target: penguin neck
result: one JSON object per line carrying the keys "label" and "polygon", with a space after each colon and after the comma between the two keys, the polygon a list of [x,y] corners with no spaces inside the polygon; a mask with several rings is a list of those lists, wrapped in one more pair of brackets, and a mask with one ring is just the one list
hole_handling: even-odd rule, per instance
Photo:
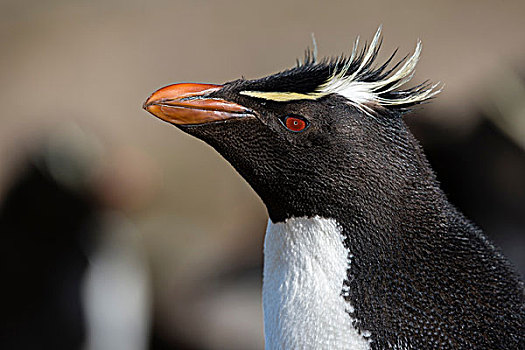
{"label": "penguin neck", "polygon": [[371,305],[364,302],[362,293],[368,292],[366,282],[375,271],[366,269],[372,265],[380,269],[383,263],[388,266],[388,258],[402,247],[408,252],[416,253],[418,248],[414,241],[421,242],[435,241],[437,232],[448,225],[450,213],[457,211],[448,203],[422,153],[417,152],[398,168],[392,167],[388,172],[372,169],[351,184],[311,195],[313,210],[306,205],[292,207],[293,213],[276,210],[266,201],[271,220],[265,238],[263,301],[266,345],[268,349],[308,348],[308,344],[323,344],[318,348],[343,349],[369,349],[371,341],[379,336],[376,325],[370,321],[364,322],[363,316],[374,312]]}
{"label": "penguin neck", "polygon": [[448,211],[450,207],[420,146],[408,129],[399,127],[389,142],[374,140],[370,142],[376,146],[370,148],[354,147],[350,144],[337,149],[339,153],[333,156],[315,155],[312,165],[308,169],[292,172],[283,169],[277,174],[287,174],[287,176],[255,176],[251,174],[245,177],[266,205],[270,217],[273,222],[282,222],[291,217],[312,217],[335,218],[342,224],[360,225],[365,221],[363,229],[375,229],[369,225],[374,224],[391,226],[389,222],[377,222],[377,218],[389,220],[394,220],[399,217],[416,213],[429,214],[437,214]]}
{"label": "penguin neck", "polygon": [[352,254],[345,246],[341,228],[335,219],[316,217],[291,218],[279,223],[269,222],[265,239],[264,258],[263,302],[266,349],[286,349],[307,348],[314,344],[319,348],[340,349],[369,349],[369,334],[365,331],[360,332],[352,326],[353,306],[344,299],[344,286],[351,263]]}

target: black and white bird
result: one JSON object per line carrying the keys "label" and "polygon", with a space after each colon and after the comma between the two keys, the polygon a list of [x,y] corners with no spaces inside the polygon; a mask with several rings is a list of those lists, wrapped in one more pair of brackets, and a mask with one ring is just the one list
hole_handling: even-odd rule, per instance
{"label": "black and white bird", "polygon": [[525,349],[525,307],[524,286],[513,267],[474,225],[447,200],[420,146],[401,117],[413,107],[434,97],[441,90],[439,85],[424,84],[406,88],[421,54],[421,45],[418,41],[413,55],[392,65],[393,55],[382,65],[375,63],[382,42],[379,29],[370,44],[360,48],[357,40],[350,56],[317,61],[315,52],[308,51],[304,60],[295,67],[257,80],[240,79],[220,85],[185,83],[170,85],[155,92],[143,105],[149,112],[209,144],[230,162],[264,201],[270,217],[264,244],[263,304],[266,348],[274,349]]}

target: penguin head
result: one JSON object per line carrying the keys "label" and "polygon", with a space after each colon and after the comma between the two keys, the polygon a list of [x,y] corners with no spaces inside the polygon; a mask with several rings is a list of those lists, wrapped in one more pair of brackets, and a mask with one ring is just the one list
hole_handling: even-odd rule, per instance
{"label": "penguin head", "polygon": [[293,68],[256,80],[237,80],[220,85],[184,83],[167,86],[154,92],[144,104],[144,108],[157,117],[206,142],[226,158],[255,190],[267,206],[272,222],[282,221],[288,217],[323,216],[350,203],[366,191],[375,191],[384,177],[395,173],[392,169],[403,167],[405,161],[398,156],[400,144],[406,143],[406,128],[400,116],[412,107],[432,97],[439,92],[436,85],[423,84],[409,89],[399,89],[412,77],[421,49],[420,42],[411,57],[389,67],[394,54],[381,66],[374,65],[380,46],[380,29],[371,43],[360,50],[356,41],[351,56],[317,61],[314,53],[308,51],[304,61]]}

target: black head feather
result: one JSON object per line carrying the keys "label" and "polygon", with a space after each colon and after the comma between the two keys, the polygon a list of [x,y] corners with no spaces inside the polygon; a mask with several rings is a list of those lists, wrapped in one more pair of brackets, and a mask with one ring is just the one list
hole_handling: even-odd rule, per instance
{"label": "black head feather", "polygon": [[376,61],[381,47],[382,41],[379,28],[371,43],[365,45],[359,50],[358,39],[354,46],[351,56],[342,55],[334,58],[327,58],[317,61],[315,52],[308,49],[302,62],[298,60],[297,66],[261,79],[238,82],[242,84],[241,94],[253,97],[271,100],[286,101],[305,99],[317,99],[332,94],[338,94],[346,98],[349,103],[369,114],[373,114],[379,110],[386,109],[405,112],[411,107],[428,100],[440,92],[438,85],[426,82],[410,88],[403,87],[412,78],[421,50],[421,45],[419,41],[412,56],[406,56],[391,66],[397,50],[383,63],[379,65]]}

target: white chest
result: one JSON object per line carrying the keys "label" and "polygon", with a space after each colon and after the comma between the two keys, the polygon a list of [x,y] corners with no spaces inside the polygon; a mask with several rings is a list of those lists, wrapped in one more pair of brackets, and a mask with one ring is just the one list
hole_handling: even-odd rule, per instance
{"label": "white chest", "polygon": [[266,232],[264,254],[263,304],[266,349],[369,349],[369,341],[359,334],[352,324],[352,320],[347,311],[352,308],[340,294],[347,275],[349,251],[343,245],[341,231],[334,219],[313,218],[292,218],[283,223],[274,224],[270,221]]}

